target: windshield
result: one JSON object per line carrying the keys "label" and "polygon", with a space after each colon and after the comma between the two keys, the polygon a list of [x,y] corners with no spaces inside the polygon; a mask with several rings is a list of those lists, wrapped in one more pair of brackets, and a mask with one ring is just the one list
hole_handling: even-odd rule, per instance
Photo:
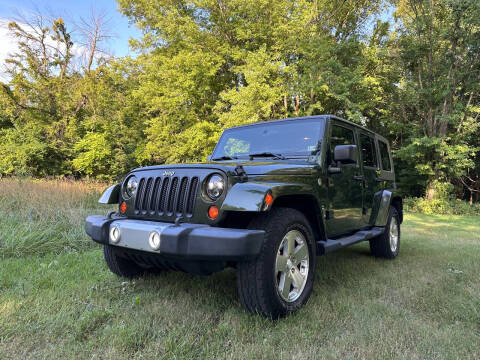
{"label": "windshield", "polygon": [[324,122],[322,118],[308,120],[295,120],[280,122],[274,122],[229,129],[225,130],[220,139],[212,155],[212,160],[226,160],[251,156],[266,157],[295,157],[308,156],[317,152],[320,148],[321,140],[323,136]]}

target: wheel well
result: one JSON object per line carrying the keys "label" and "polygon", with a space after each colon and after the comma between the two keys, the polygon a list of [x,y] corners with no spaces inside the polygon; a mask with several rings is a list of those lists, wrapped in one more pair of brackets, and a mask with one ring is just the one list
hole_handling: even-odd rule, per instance
{"label": "wheel well", "polygon": [[315,240],[317,241],[323,238],[324,231],[322,231],[321,224],[319,224],[318,217],[320,216],[321,212],[316,201],[314,197],[307,195],[285,195],[287,196],[282,196],[274,200],[273,207],[281,207],[292,208],[297,210],[303,213],[307,218],[309,222],[312,229]]}
{"label": "wheel well", "polygon": [[401,224],[403,221],[403,202],[402,198],[397,196],[392,199],[392,206],[395,207],[399,215],[400,221]]}

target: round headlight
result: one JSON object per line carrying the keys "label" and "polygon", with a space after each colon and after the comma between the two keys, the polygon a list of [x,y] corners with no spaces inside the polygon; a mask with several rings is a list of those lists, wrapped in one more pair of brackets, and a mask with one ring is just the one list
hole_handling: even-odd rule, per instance
{"label": "round headlight", "polygon": [[127,196],[130,197],[132,197],[136,195],[137,190],[138,186],[138,182],[135,176],[131,176],[127,182],[125,191]]}
{"label": "round headlight", "polygon": [[207,183],[206,190],[207,195],[213,200],[215,200],[219,198],[222,194],[224,190],[225,183],[223,177],[217,174],[211,175]]}

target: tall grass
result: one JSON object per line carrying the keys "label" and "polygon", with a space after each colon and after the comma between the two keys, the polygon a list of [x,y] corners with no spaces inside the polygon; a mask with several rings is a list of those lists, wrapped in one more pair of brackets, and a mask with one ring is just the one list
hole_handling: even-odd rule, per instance
{"label": "tall grass", "polygon": [[76,251],[94,246],[84,233],[84,222],[86,215],[94,213],[104,213],[109,209],[97,203],[100,194],[108,185],[103,183],[62,180],[40,180],[7,178],[0,180],[0,257],[19,257],[31,254],[43,255],[50,252],[57,253],[64,251]]}

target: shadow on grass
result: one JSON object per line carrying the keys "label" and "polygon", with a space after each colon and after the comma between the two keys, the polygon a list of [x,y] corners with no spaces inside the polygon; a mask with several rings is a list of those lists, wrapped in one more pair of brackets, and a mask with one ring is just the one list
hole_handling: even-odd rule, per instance
{"label": "shadow on grass", "polygon": [[[209,316],[221,317],[222,313],[233,310],[245,314],[238,297],[236,279],[236,270],[231,268],[208,276],[193,275],[187,273],[171,271],[158,274],[149,274],[137,280],[136,290],[140,292],[158,292],[163,300],[182,299],[182,302],[194,304],[198,311],[209,313]],[[340,250],[327,256],[317,256],[316,261],[316,278],[313,293],[309,304],[319,304],[320,300],[316,299],[317,295],[322,294],[326,289],[329,293],[329,297],[334,297],[337,291],[352,296],[356,295],[356,286],[351,286],[363,281],[372,275],[376,265],[381,268],[381,263],[390,261],[376,258],[370,254],[368,243]]]}

